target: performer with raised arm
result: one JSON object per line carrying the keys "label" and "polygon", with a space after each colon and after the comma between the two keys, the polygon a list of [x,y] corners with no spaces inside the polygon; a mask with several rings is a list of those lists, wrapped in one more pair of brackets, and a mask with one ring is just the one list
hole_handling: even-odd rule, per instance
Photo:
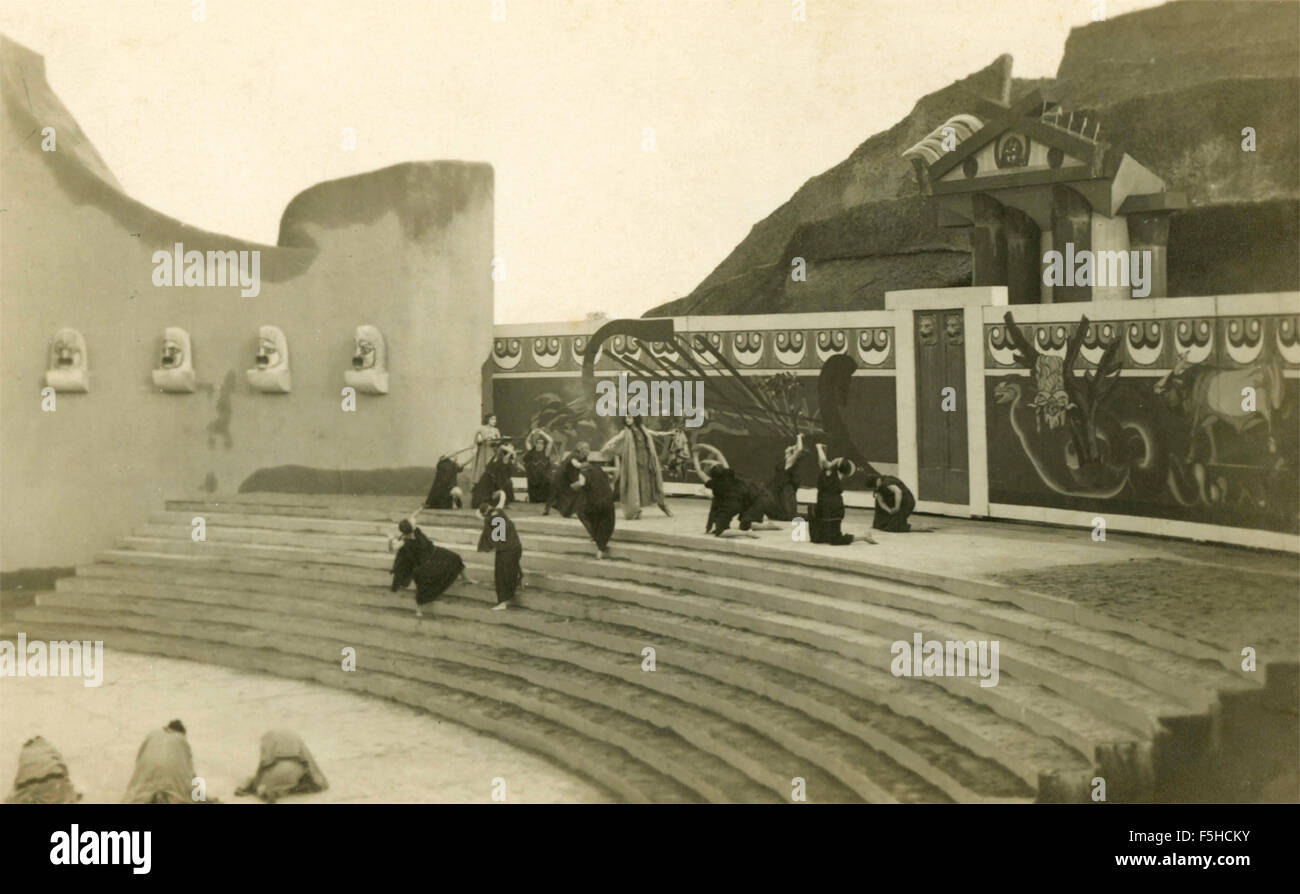
{"label": "performer with raised arm", "polygon": [[396,592],[414,581],[416,585],[416,618],[423,618],[423,607],[436,599],[459,577],[472,584],[465,571],[464,562],[457,553],[437,546],[414,524],[418,511],[401,520],[398,526],[399,536],[389,539],[389,550],[398,549],[391,571],[393,578],[390,590]]}
{"label": "performer with raised arm", "polygon": [[672,513],[666,505],[663,478],[654,437],[674,437],[673,432],[645,429],[639,416],[627,415],[624,420],[624,428],[603,446],[601,453],[615,456],[615,478],[625,518],[631,521],[640,518],[643,505],[652,502],[658,505],[664,514],[671,517]]}
{"label": "performer with raised arm", "polygon": [[765,509],[767,517],[774,520],[788,522],[794,519],[799,514],[797,497],[798,485],[797,471],[800,461],[809,454],[804,444],[804,435],[799,433],[795,443],[785,448],[782,460],[777,463],[772,479],[768,487],[770,498]]}
{"label": "performer with raised arm", "polygon": [[551,497],[551,489],[554,470],[551,458],[555,440],[544,429],[538,428],[528,434],[527,443],[528,447],[521,459],[527,478],[529,504],[549,504]]}
{"label": "performer with raised arm", "polygon": [[521,567],[522,544],[513,523],[505,512],[506,496],[502,490],[495,495],[496,503],[484,502],[479,507],[479,512],[483,519],[483,527],[477,549],[481,552],[495,552],[494,582],[498,602],[492,610],[505,610],[523,584],[523,575]]}
{"label": "performer with raised arm", "polygon": [[[813,517],[810,521],[811,542],[835,545],[847,545],[854,542],[854,535],[843,533],[841,528],[845,513],[843,497],[843,482],[854,474],[856,470],[852,461],[842,457],[827,461],[824,444],[818,443],[816,447],[820,470],[817,483],[817,499]],[[874,543],[869,534],[864,537],[863,542]]]}
{"label": "performer with raised arm", "polygon": [[457,484],[458,477],[465,467],[458,463],[455,457],[475,448],[470,447],[452,454],[441,456],[436,464],[434,480],[424,504],[424,508],[449,509],[463,507],[463,492]]}
{"label": "performer with raised arm", "polygon": [[497,448],[493,457],[486,466],[482,475],[474,484],[471,494],[472,504],[478,506],[485,502],[495,501],[497,491],[504,492],[507,504],[515,501],[512,478],[516,465],[516,450],[509,442],[501,442]]}

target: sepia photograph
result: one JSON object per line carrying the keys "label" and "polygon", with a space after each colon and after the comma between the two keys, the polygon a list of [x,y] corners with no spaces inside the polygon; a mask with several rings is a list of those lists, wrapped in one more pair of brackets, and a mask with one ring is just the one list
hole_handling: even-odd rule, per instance
{"label": "sepia photograph", "polygon": [[[938,805],[923,823],[966,828],[1095,822],[1101,804],[1194,810],[1195,821],[1122,819],[1087,854],[1097,865],[1247,869],[1279,806],[1300,804],[1300,3],[1290,0],[162,0],[0,0],[0,776],[7,827],[41,825],[28,862],[45,870],[113,864],[147,876],[175,819],[94,805],[297,805],[301,823],[365,823],[415,805],[492,805],[874,805],[876,812],[821,814],[828,826],[889,823],[886,805]],[[216,812],[173,826],[232,836],[248,815]],[[706,808],[687,814],[704,837],[718,818]],[[573,822],[602,826],[609,816],[579,809]],[[287,825],[255,810],[248,830]]]}

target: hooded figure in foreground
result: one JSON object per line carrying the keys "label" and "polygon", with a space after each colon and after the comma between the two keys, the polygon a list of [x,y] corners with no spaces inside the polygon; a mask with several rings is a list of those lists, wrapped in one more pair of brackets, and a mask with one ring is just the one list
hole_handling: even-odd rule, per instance
{"label": "hooded figure in foreground", "polygon": [[21,749],[12,792],[6,798],[5,803],[30,803],[57,804],[76,803],[83,796],[73,788],[66,765],[59,752],[41,736],[35,736],[25,742]]}
{"label": "hooded figure in foreground", "polygon": [[268,804],[285,795],[323,791],[328,788],[328,783],[306,745],[297,734],[287,730],[270,730],[261,737],[259,763],[256,773],[236,790],[237,795],[253,794]]}
{"label": "hooded figure in foreground", "polygon": [[148,734],[138,753],[134,771],[122,803],[165,804],[184,804],[195,803],[192,794],[196,774],[194,770],[192,753],[186,737],[186,729],[180,720],[173,720],[166,727],[154,730]]}

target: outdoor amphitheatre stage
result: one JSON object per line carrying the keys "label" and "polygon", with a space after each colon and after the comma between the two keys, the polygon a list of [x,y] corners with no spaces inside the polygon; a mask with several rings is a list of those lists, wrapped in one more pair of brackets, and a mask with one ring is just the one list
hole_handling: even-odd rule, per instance
{"label": "outdoor amphitheatre stage", "polygon": [[[496,171],[488,161],[410,161],[308,185],[284,205],[275,244],[254,243],[189,226],[128,196],[50,86],[42,56],[0,34],[0,135],[3,160],[0,484],[0,642],[103,642],[103,689],[68,680],[1,679],[0,774],[30,735],[46,734],[89,802],[120,799],[140,737],[179,716],[214,797],[229,803],[268,726],[288,723],[312,749],[331,785],[305,802],[1076,803],[1300,803],[1300,369],[1300,4],[1176,3],[1078,26],[1068,35],[1057,78],[1016,77],[1008,54],[934,92],[775,207],[692,292],[633,316],[496,324]],[[599,560],[582,524],[525,502],[524,468],[512,468],[525,588],[505,611],[494,611],[493,556],[476,550],[483,522],[472,509],[423,509],[415,523],[436,544],[459,553],[474,584],[458,580],[416,619],[412,589],[391,592],[389,537],[426,494],[441,458],[492,455],[496,443],[548,433],[547,470],[587,441],[595,464],[624,421],[595,407],[595,391],[625,380],[699,386],[708,406],[698,425],[656,418],[669,519],[649,499],[636,521],[618,511],[610,557]],[[837,547],[807,542],[786,521],[751,538],[706,536],[707,495],[696,475],[725,466],[746,481],[767,483],[798,436],[844,460],[845,532],[865,535],[885,476],[916,493],[915,530]],[[998,657],[990,675],[897,658],[929,644]],[[202,280],[187,254],[258,260],[256,283]],[[1104,281],[1044,275],[1078,248],[1133,275]],[[805,517],[824,469],[808,453],[789,484]],[[58,130],[58,151],[42,150],[43,128]]]}
{"label": "outdoor amphitheatre stage", "polygon": [[[1054,563],[1093,561],[1096,544],[1078,532],[929,518],[927,534],[875,534],[880,544],[840,548],[791,543],[785,532],[764,532],[758,540],[703,537],[703,500],[673,499],[674,516],[620,524],[611,559],[597,562],[578,523],[521,506],[515,514],[526,548],[527,588],[509,612],[491,612],[491,561],[474,550],[480,524],[469,511],[424,511],[419,524],[436,542],[460,551],[478,585],[456,584],[417,622],[409,593],[390,593],[386,585],[395,498],[250,493],[170,499],[143,525],[17,613],[13,627],[33,639],[103,640],[111,651],[138,651],[312,681],[409,705],[536,753],[598,787],[596,798],[633,801],[789,802],[793,779],[805,780],[808,802],[1015,802],[1088,800],[1093,777],[1104,776],[1111,802],[1285,798],[1288,781],[1244,744],[1282,735],[1295,674],[1244,675],[1230,645],[1174,629],[1163,618],[1120,617],[1077,602],[1000,584],[993,574],[1038,571]],[[934,678],[924,685],[890,674],[890,644],[918,632],[939,640],[998,639],[1003,660],[997,686],[981,687],[976,677]],[[1110,547],[1110,562],[1164,562],[1167,574],[1265,574],[1294,589],[1295,573],[1288,560],[1245,559],[1239,551],[1120,536]],[[189,522],[198,514],[207,520],[207,542],[194,543]],[[1273,621],[1243,607],[1258,629],[1230,631],[1260,636]],[[356,671],[341,671],[340,654],[356,649]],[[655,670],[644,669],[646,647],[655,651]],[[921,554],[945,556],[943,563],[913,561]]]}

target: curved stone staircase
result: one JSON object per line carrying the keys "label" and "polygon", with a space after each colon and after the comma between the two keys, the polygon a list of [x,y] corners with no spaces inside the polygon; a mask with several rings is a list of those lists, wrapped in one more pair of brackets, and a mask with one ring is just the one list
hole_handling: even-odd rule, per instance
{"label": "curved stone staircase", "polygon": [[[526,505],[513,514],[525,545],[526,590],[511,611],[492,612],[491,556],[474,552],[480,522],[473,513],[425,511],[419,525],[436,542],[460,552],[476,585],[459,582],[417,623],[412,591],[390,593],[386,537],[394,528],[393,499],[248,494],[171,501],[143,527],[16,613],[16,628],[32,639],[103,639],[109,676],[113,649],[162,654],[315,681],[394,699],[541,753],[629,801],[789,802],[798,777],[810,802],[1010,802],[1086,800],[1094,777],[1105,777],[1108,801],[1150,801],[1170,763],[1205,751],[1220,694],[1258,687],[1190,648],[1150,645],[1122,632],[1052,616],[989,588],[975,596],[938,576],[875,569],[856,559],[828,568],[824,557],[760,544],[619,527],[612,560],[598,561],[578,521],[543,517]],[[1000,640],[1001,665],[998,685],[982,688],[975,677],[901,678],[890,674],[891,643],[919,633],[927,640]],[[191,540],[193,517],[205,518],[206,542]],[[355,649],[355,671],[342,668],[346,648]],[[655,670],[646,670],[646,647],[653,648]]]}

